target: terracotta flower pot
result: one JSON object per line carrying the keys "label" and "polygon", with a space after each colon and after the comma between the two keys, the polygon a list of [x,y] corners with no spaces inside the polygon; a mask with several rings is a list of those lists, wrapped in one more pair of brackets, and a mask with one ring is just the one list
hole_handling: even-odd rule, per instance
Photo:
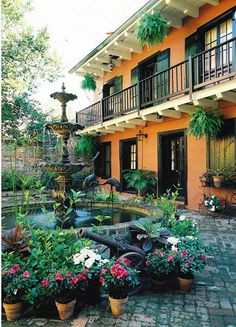
{"label": "terracotta flower pot", "polygon": [[159,293],[163,293],[165,291],[167,283],[167,278],[163,279],[159,279],[151,278],[153,288],[154,292]]}
{"label": "terracotta flower pot", "polygon": [[65,304],[59,303],[56,300],[55,303],[61,320],[67,320],[72,318],[73,316],[74,309],[76,301],[77,300],[74,300],[70,302]]}
{"label": "terracotta flower pot", "polygon": [[112,314],[115,316],[119,316],[123,314],[124,313],[124,309],[125,305],[128,300],[128,297],[127,297],[123,299],[115,299],[109,296],[109,300],[111,308]]}
{"label": "terracotta flower pot", "polygon": [[3,306],[5,310],[7,320],[9,321],[13,321],[18,320],[21,316],[22,304],[20,301],[19,303],[11,304],[3,303]]}
{"label": "terracotta flower pot", "polygon": [[178,277],[179,287],[181,293],[186,293],[190,292],[191,288],[192,289],[193,280],[192,276],[191,278],[188,278]]}
{"label": "terracotta flower pot", "polygon": [[213,180],[215,188],[216,187],[221,187],[222,180],[222,176],[213,176]]}

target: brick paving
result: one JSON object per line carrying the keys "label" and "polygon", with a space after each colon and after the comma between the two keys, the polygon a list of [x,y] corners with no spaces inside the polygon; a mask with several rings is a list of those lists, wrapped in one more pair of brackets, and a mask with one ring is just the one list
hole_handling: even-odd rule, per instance
{"label": "brick paving", "polygon": [[2,326],[7,327],[19,326],[78,327],[108,327],[112,326],[119,327],[223,327],[236,327],[236,217],[232,217],[229,224],[227,218],[208,216],[210,215],[186,211],[186,216],[192,217],[196,220],[201,231],[201,237],[204,243],[209,246],[208,260],[208,264],[204,271],[195,276],[194,287],[189,294],[180,294],[175,283],[163,294],[155,294],[149,289],[145,290],[129,299],[125,314],[118,318],[112,317],[106,298],[99,306],[93,307],[85,307],[74,320],[63,322],[57,319],[51,320],[39,318],[24,318],[14,323],[6,322],[4,315]]}

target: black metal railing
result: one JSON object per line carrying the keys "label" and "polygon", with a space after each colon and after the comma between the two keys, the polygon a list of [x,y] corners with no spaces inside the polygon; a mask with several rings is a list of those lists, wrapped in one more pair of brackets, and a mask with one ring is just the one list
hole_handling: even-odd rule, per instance
{"label": "black metal railing", "polygon": [[187,94],[191,95],[195,91],[216,85],[225,81],[236,78],[236,37],[210,49],[206,50],[162,71],[142,80],[135,84],[125,89],[110,96],[104,98],[100,101],[76,113],[76,119],[78,123],[86,127],[130,112],[136,110],[141,110],[168,100],[176,98]]}

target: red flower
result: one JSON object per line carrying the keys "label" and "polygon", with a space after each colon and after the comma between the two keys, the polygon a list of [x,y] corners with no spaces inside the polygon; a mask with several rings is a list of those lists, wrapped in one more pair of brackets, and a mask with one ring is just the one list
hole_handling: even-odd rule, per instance
{"label": "red flower", "polygon": [[73,277],[70,282],[71,285],[74,286],[76,285],[79,279],[77,277]]}
{"label": "red flower", "polygon": [[223,199],[220,203],[220,204],[224,209],[226,207],[226,203]]}
{"label": "red flower", "polygon": [[66,277],[71,277],[72,274],[70,272],[66,272]]}
{"label": "red flower", "polygon": [[124,265],[131,266],[131,261],[129,259],[125,258],[124,257],[123,262],[126,264]]}
{"label": "red flower", "polygon": [[105,274],[107,271],[108,270],[103,268],[101,271],[101,274]]}
{"label": "red flower", "polygon": [[41,282],[42,286],[44,287],[48,287],[49,286],[49,282],[44,278],[43,279]]}
{"label": "red flower", "polygon": [[194,261],[193,257],[189,257],[189,261],[192,262]]}
{"label": "red flower", "polygon": [[160,256],[163,257],[165,256],[165,253],[164,252],[160,252]]}
{"label": "red flower", "polygon": [[201,254],[200,256],[200,260],[201,258],[205,263],[206,261],[206,256]]}
{"label": "red flower", "polygon": [[55,277],[55,279],[59,281],[63,281],[63,278],[61,273],[57,273]]}
{"label": "red flower", "polygon": [[167,261],[169,262],[171,262],[169,261],[174,262],[174,257],[175,256],[171,255],[167,257]]}
{"label": "red flower", "polygon": [[100,283],[103,284],[104,284],[105,281],[103,277],[101,275],[100,278]]}
{"label": "red flower", "polygon": [[188,263],[185,263],[184,266],[185,268],[189,268],[190,267]]}
{"label": "red flower", "polygon": [[121,260],[119,259],[117,259],[116,262],[116,264],[120,264]]}
{"label": "red flower", "polygon": [[127,270],[122,266],[118,264],[114,264],[110,269],[111,274],[117,277],[117,279],[118,279],[129,276],[129,274]]}
{"label": "red flower", "polygon": [[82,274],[79,274],[75,277],[79,280],[86,280],[87,278],[85,274],[83,272]]}
{"label": "red flower", "polygon": [[187,255],[187,250],[185,248],[183,251],[182,249],[181,256],[181,257],[185,257],[183,256]]}
{"label": "red flower", "polygon": [[150,264],[150,260],[147,260],[146,262],[146,266],[149,266]]}
{"label": "red flower", "polygon": [[23,275],[25,278],[29,278],[31,274],[30,273],[30,272],[26,270],[27,271],[24,271]]}
{"label": "red flower", "polygon": [[11,267],[13,268],[10,269],[10,273],[13,274],[17,271],[21,269],[20,268],[19,264],[16,265]]}

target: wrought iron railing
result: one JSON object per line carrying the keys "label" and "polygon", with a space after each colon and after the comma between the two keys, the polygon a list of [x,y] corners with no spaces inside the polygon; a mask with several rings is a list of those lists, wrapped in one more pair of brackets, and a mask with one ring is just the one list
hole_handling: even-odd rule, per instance
{"label": "wrought iron railing", "polygon": [[76,119],[78,123],[84,126],[90,126],[136,110],[140,110],[158,104],[162,102],[182,96],[204,88],[216,85],[230,79],[236,78],[236,37],[219,45],[193,56],[179,63],[138,82],[138,83],[112,95],[104,98],[100,101],[76,113]]}

